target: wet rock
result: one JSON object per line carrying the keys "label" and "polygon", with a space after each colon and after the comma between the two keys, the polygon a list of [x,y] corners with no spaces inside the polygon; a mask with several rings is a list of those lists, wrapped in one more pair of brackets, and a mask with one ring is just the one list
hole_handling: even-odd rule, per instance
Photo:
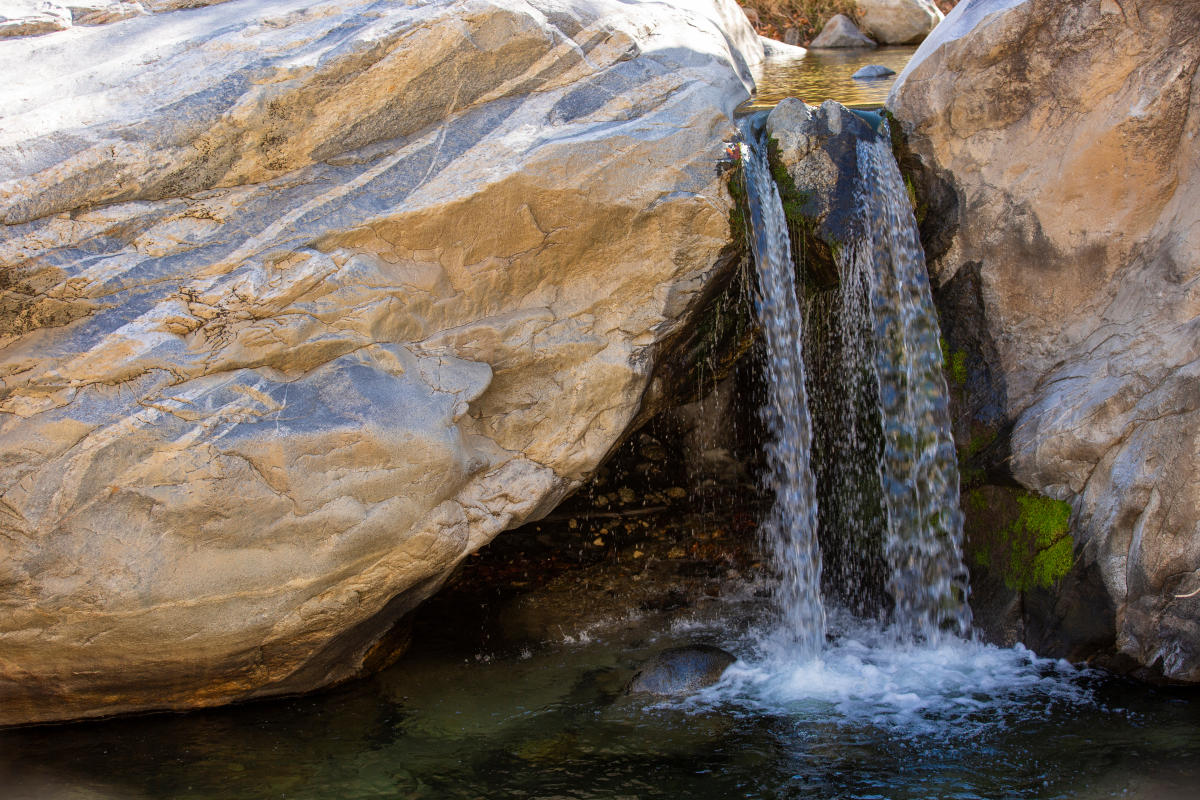
{"label": "wet rock", "polygon": [[1077,3],[1066,0],[975,0],[959,4],[922,46],[895,86],[888,102],[905,129],[918,204],[929,207],[923,234],[950,347],[966,355],[964,414],[999,430],[1010,473],[1021,485],[1073,505],[1074,573],[1098,592],[1065,584],[1058,590],[1090,605],[1087,613],[1072,612],[1052,597],[1039,602],[1038,645],[1046,653],[1068,652],[1080,638],[1100,640],[1095,630],[1079,631],[1082,618],[1108,622],[1116,650],[1134,665],[1174,680],[1200,681],[1200,404],[1200,226],[1196,222],[1200,199],[1200,92],[1194,78],[1200,65],[1200,19],[1191,0],[1167,0],[1151,4]]}
{"label": "wet rock", "polygon": [[392,3],[239,0],[176,12],[152,1],[154,13],[70,36],[0,42],[4,123],[0,138],[0,510],[0,724],[207,705],[322,686],[360,674],[391,625],[438,588],[458,563],[501,531],[544,514],[595,470],[637,418],[656,369],[728,264],[730,198],[716,169],[762,45],[733,1],[629,3],[603,0]]}
{"label": "wet rock", "polygon": [[867,65],[856,71],[852,76],[853,79],[874,79],[887,77],[896,74],[895,70],[882,65]]}
{"label": "wet rock", "polygon": [[772,160],[786,170],[792,185],[782,185],[780,191],[789,207],[800,214],[798,230],[805,236],[806,253],[812,253],[806,265],[821,286],[835,285],[837,280],[833,251],[843,244],[861,237],[861,224],[854,195],[861,175],[858,164],[858,145],[861,140],[875,138],[877,134],[862,116],[831,100],[815,108],[793,97],[779,103],[767,118],[767,132],[773,141]]}
{"label": "wet rock", "polygon": [[876,42],[861,32],[854,22],[844,15],[836,14],[824,26],[819,35],[808,45],[812,49],[873,48],[877,46]]}
{"label": "wet rock", "polygon": [[912,44],[922,41],[944,17],[942,13],[931,0],[856,0],[862,31],[882,44]]}
{"label": "wet rock", "polygon": [[664,696],[686,695],[718,682],[727,668],[737,660],[735,656],[718,647],[707,645],[694,645],[668,649],[657,656],[633,678],[628,689],[628,694],[648,694]]}

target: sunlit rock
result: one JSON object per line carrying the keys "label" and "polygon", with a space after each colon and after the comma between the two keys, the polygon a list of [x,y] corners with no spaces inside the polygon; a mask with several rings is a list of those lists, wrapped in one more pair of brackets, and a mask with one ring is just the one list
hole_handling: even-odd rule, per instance
{"label": "sunlit rock", "polygon": [[[968,412],[1002,434],[1012,426],[1003,462],[1022,485],[1073,504],[1071,528],[1077,544],[1071,581],[1088,581],[1103,588],[1087,615],[1109,629],[1108,644],[1153,674],[1200,682],[1200,216],[1200,83],[1200,17],[1192,0],[1131,3],[1054,0],[967,0],[925,41],[888,100],[907,132],[932,268],[951,349],[962,351]],[[1070,648],[1072,601],[1090,594],[1064,584],[1034,645],[1045,652]]]}
{"label": "sunlit rock", "polygon": [[816,38],[808,45],[813,49],[868,48],[876,47],[876,42],[861,32],[851,19],[841,14],[837,14],[828,20]]}
{"label": "sunlit rock", "polygon": [[911,44],[922,41],[944,17],[932,0],[856,0],[860,25],[863,32],[883,44]]}
{"label": "sunlit rock", "polygon": [[762,45],[735,3],[481,0],[396,3],[237,0],[196,9],[149,1],[150,14],[66,34],[1,42],[0,131],[0,378],[0,724],[212,704],[312,688],[352,677],[387,656],[373,647],[395,621],[436,589],[458,562],[501,531],[545,513],[594,469],[640,413],[659,359],[727,264],[730,199],[717,166]]}

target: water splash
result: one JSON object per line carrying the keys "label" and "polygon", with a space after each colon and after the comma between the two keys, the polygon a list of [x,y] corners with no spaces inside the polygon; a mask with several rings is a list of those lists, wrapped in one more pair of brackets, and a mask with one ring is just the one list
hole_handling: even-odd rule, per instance
{"label": "water splash", "polygon": [[751,245],[757,267],[755,310],[765,340],[768,399],[762,413],[772,439],[766,447],[770,471],[766,480],[775,497],[771,511],[759,530],[780,580],[775,595],[781,619],[779,633],[786,638],[791,649],[803,657],[816,654],[824,642],[825,615],[820,590],[821,557],[817,542],[817,516],[815,484],[810,464],[811,424],[807,403],[801,334],[802,321],[787,223],[778,190],[771,175],[761,131],[755,128],[760,119],[751,117],[743,125],[742,159],[750,216]]}
{"label": "water splash", "polygon": [[880,476],[888,522],[883,551],[889,567],[887,589],[894,602],[894,625],[905,634],[933,639],[943,630],[966,636],[971,627],[967,574],[962,555],[962,516],[959,506],[959,479],[951,429],[938,326],[919,235],[903,179],[884,135],[858,144],[859,179],[856,202],[863,219],[863,237],[847,249],[842,265],[843,283],[854,291],[861,281],[868,288],[883,443]]}

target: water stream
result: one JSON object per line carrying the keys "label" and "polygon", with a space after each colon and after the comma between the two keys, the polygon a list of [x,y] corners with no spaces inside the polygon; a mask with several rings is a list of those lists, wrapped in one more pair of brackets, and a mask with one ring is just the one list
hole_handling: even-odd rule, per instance
{"label": "water stream", "polygon": [[884,443],[879,472],[888,519],[883,551],[889,567],[887,589],[894,602],[894,624],[908,634],[929,638],[946,629],[963,637],[970,633],[971,613],[967,598],[967,571],[962,558],[962,516],[959,506],[959,479],[948,408],[948,393],[942,369],[939,329],[916,222],[902,178],[885,135],[858,144],[858,163],[862,176],[857,188],[857,204],[864,219],[863,238],[843,250],[840,267],[849,290],[857,297],[860,283],[868,288],[880,416]]}
{"label": "water stream", "polygon": [[774,631],[785,634],[801,657],[814,655],[824,642],[824,615],[820,587],[821,557],[817,541],[817,513],[815,484],[810,463],[812,434],[806,391],[801,332],[802,321],[787,223],[778,191],[770,172],[759,116],[745,119],[742,159],[750,216],[750,236],[757,272],[755,309],[765,343],[768,398],[762,412],[771,436],[766,446],[769,466],[766,482],[775,499],[767,518],[761,525],[761,534],[778,576],[776,594],[781,623]]}

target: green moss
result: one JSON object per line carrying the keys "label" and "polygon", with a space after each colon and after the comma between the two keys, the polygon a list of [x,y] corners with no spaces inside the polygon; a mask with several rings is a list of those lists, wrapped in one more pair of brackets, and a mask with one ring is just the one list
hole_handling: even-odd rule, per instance
{"label": "green moss", "polygon": [[972,563],[999,576],[1010,590],[1023,592],[1036,588],[1050,588],[1061,580],[1073,566],[1075,542],[1070,533],[1071,504],[1030,492],[983,485],[963,493],[962,508],[966,515],[969,557]]}
{"label": "green moss", "polygon": [[1015,590],[1027,591],[1037,586],[1049,588],[1064,576],[1072,565],[1074,542],[1069,533],[1069,522],[1071,507],[1068,503],[1032,493],[1024,493],[1016,497],[1021,512],[1005,531],[1009,546],[1009,558],[1004,577],[1006,585]]}
{"label": "green moss", "polygon": [[968,354],[962,350],[951,351],[945,338],[941,336],[939,340],[943,359],[943,370],[950,384],[960,387],[966,385],[968,374],[966,362]]}

